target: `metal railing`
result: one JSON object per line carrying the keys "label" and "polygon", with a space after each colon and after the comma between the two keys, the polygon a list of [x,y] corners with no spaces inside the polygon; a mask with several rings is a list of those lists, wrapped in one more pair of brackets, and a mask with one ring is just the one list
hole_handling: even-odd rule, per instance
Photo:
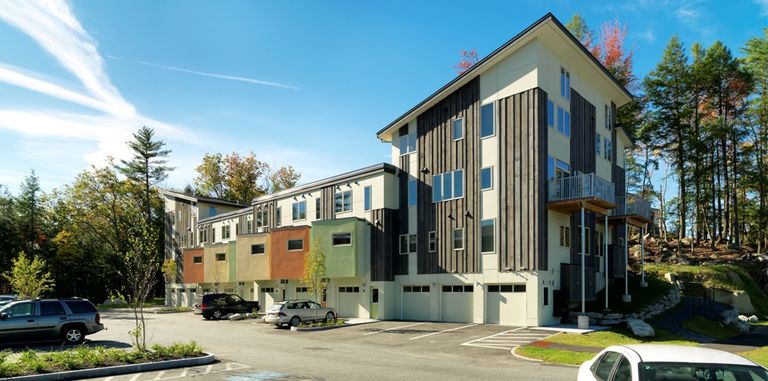
{"label": "metal railing", "polygon": [[588,174],[582,174],[574,176],[557,178],[550,179],[549,185],[548,196],[549,201],[558,201],[574,199],[591,198],[596,197],[613,204],[615,198],[614,187],[612,183],[597,176],[593,173]]}
{"label": "metal railing", "polygon": [[631,197],[616,197],[615,200],[616,207],[612,211],[612,216],[639,215],[651,220],[651,207],[650,202],[639,197]]}

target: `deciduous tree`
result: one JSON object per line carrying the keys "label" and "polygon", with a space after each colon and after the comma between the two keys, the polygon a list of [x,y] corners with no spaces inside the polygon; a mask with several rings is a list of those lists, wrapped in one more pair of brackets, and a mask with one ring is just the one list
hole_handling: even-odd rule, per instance
{"label": "deciduous tree", "polygon": [[327,283],[326,278],[326,256],[319,239],[316,237],[313,241],[310,249],[307,253],[305,259],[302,281],[306,286],[309,293],[313,294],[316,301],[318,300],[318,296],[325,288]]}
{"label": "deciduous tree", "polygon": [[20,252],[18,256],[12,261],[12,269],[2,275],[10,282],[12,290],[18,294],[21,299],[34,299],[39,297],[52,290],[55,285],[50,272],[45,271],[46,263],[42,258],[35,257],[30,260],[24,252]]}

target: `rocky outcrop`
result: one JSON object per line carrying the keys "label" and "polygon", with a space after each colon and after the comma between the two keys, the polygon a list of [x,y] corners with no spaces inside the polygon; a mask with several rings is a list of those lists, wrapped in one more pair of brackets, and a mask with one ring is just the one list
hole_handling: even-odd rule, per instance
{"label": "rocky outcrop", "polygon": [[[647,306],[635,313],[626,314],[614,313],[609,313],[591,312],[587,313],[590,319],[590,324],[610,326],[622,324],[629,319],[636,319],[643,320],[652,318],[664,312],[677,305],[680,301],[681,297],[681,293],[679,288],[675,287],[670,290],[668,294],[664,296],[655,303]],[[572,312],[569,319],[576,321],[578,313]]]}
{"label": "rocky outcrop", "polygon": [[723,303],[728,304],[734,307],[744,314],[752,314],[756,312],[749,296],[745,291],[737,290],[732,292],[715,288],[714,293],[714,300]]}

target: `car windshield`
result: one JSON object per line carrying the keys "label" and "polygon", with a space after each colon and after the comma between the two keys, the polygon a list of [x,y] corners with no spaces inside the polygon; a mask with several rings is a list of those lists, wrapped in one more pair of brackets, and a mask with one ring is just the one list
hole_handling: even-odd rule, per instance
{"label": "car windshield", "polygon": [[270,307],[269,311],[280,311],[283,306],[286,303],[275,303]]}
{"label": "car windshield", "polygon": [[729,380],[740,381],[768,381],[768,371],[760,367],[755,366],[724,364],[678,363],[652,362],[644,362],[639,365],[640,375],[642,381],[668,380],[693,381],[725,381]]}

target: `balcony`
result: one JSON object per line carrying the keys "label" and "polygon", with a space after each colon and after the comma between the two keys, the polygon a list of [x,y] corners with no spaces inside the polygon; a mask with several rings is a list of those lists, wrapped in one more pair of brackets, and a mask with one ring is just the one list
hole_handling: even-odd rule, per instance
{"label": "balcony", "polygon": [[553,210],[568,214],[579,211],[583,207],[587,210],[604,215],[608,215],[608,210],[615,207],[614,201],[615,197],[614,188],[614,184],[599,177],[592,173],[588,174],[581,174],[573,176],[550,179],[548,190],[548,207]]}
{"label": "balcony", "polygon": [[616,197],[616,206],[611,212],[609,219],[610,222],[617,223],[627,223],[636,226],[641,227],[648,223],[652,223],[650,202],[639,197],[633,196],[627,197]]}

